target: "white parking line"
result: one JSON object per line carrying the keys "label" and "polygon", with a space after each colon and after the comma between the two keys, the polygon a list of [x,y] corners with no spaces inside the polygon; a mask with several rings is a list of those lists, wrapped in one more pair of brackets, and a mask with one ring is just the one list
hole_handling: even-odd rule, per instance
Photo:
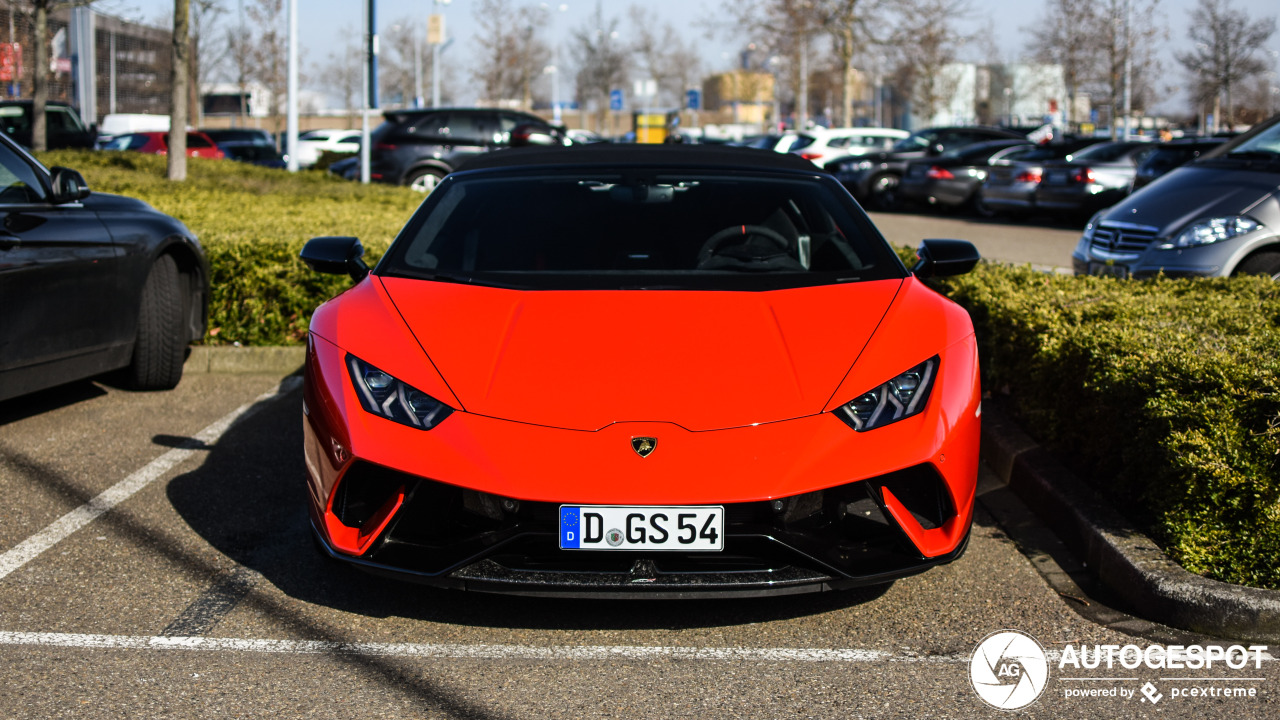
{"label": "white parking line", "polygon": [[236,422],[253,414],[263,403],[288,394],[302,383],[301,378],[293,376],[283,380],[276,388],[243,405],[197,433],[191,440],[167,452],[27,539],[0,555],[0,579],[4,578],[142,489],[206,446],[215,442]]}
{"label": "white parking line", "polygon": [[89,649],[210,651],[279,654],[317,654],[410,657],[445,659],[594,661],[607,659],[636,660],[668,659],[779,662],[825,662],[848,663],[877,662],[951,663],[969,662],[967,656],[930,656],[907,653],[895,654],[877,650],[853,649],[639,646],[549,646],[484,644],[350,643],[331,641],[311,641],[191,637],[102,635],[92,634],[0,632],[0,645],[17,645]]}

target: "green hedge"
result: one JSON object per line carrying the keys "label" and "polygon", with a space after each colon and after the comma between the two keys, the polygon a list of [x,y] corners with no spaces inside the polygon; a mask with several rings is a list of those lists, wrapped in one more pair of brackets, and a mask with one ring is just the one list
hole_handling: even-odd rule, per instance
{"label": "green hedge", "polygon": [[61,165],[80,170],[93,190],[131,195],[180,220],[199,237],[211,264],[210,344],[276,345],[301,343],[314,307],[351,284],[348,278],[317,275],[302,264],[297,255],[308,238],[324,235],[354,235],[363,241],[370,264],[380,256],[423,198],[404,188],[381,185],[364,186],[332,177],[321,171],[291,173],[227,161],[190,159],[187,181],[173,184],[166,180],[166,158],[138,153],[59,151],[40,155],[45,165]]}
{"label": "green hedge", "polygon": [[940,287],[971,312],[979,342],[986,391],[1009,396],[1025,428],[1112,498],[1121,510],[1144,525],[1174,559],[1191,571],[1228,582],[1280,589],[1280,344],[1280,285],[1267,279],[1117,281],[1108,279],[1057,276],[1020,268],[983,264],[971,274],[939,282]]}

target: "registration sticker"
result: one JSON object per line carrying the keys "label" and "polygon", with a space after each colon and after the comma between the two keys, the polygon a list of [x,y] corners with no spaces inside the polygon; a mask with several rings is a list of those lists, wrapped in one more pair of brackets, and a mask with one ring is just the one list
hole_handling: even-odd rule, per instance
{"label": "registration sticker", "polygon": [[559,544],[561,549],[576,550],[670,551],[721,551],[723,547],[723,525],[724,511],[722,506],[561,506],[559,514]]}

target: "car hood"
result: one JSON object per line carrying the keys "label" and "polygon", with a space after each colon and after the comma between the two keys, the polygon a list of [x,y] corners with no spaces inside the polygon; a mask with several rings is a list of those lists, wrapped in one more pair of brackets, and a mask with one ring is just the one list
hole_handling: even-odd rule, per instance
{"label": "car hood", "polygon": [[1277,174],[1270,173],[1188,165],[1171,170],[1112,207],[1100,220],[1132,223],[1159,228],[1161,236],[1170,235],[1192,221],[1203,218],[1232,216],[1245,213],[1277,191]]}
{"label": "car hood", "polygon": [[889,280],[765,292],[661,291],[522,291],[398,278],[378,278],[395,307],[467,412],[556,428],[591,431],[622,421],[666,421],[694,431],[741,427],[820,413],[889,309],[903,281]]}

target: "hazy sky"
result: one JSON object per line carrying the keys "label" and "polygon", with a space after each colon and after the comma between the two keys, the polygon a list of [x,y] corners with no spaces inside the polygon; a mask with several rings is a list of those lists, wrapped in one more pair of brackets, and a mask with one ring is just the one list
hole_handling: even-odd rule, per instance
{"label": "hazy sky", "polygon": [[[604,15],[619,17],[622,40],[626,40],[627,8],[638,3],[684,31],[686,37],[702,46],[703,72],[712,72],[730,68],[739,47],[722,36],[706,38],[703,30],[704,20],[718,16],[723,0],[601,0]],[[323,60],[330,52],[362,34],[364,0],[298,0],[300,35],[308,70]],[[443,65],[452,67],[455,81],[470,83],[467,68],[471,38],[476,28],[473,0],[452,0],[448,5],[438,6],[431,0],[377,0],[377,17],[380,33],[395,23],[415,19],[425,25],[425,16],[438,9],[444,13],[455,43],[446,51]],[[969,0],[973,9],[965,24],[968,29],[992,35],[1001,60],[1016,61],[1025,53],[1029,35],[1023,28],[1033,25],[1043,14],[1043,0]],[[1160,6],[1170,34],[1159,52],[1164,64],[1163,78],[1171,85],[1183,85],[1184,74],[1171,55],[1187,43],[1188,13],[1198,0],[1162,0]],[[584,25],[595,10],[596,0],[547,0],[554,17],[553,36],[566,40],[572,29]],[[172,17],[172,0],[104,0],[97,6],[104,12],[155,22]],[[1280,15],[1280,5],[1274,0],[1232,0],[1232,6],[1256,18]],[[233,20],[244,0],[221,0]],[[1273,36],[1267,50],[1280,57],[1280,32]],[[987,59],[974,47],[968,59]],[[1163,108],[1179,112],[1185,110],[1183,102]],[[533,0],[516,0],[517,4],[544,4]],[[475,98],[463,91],[462,102]]]}

